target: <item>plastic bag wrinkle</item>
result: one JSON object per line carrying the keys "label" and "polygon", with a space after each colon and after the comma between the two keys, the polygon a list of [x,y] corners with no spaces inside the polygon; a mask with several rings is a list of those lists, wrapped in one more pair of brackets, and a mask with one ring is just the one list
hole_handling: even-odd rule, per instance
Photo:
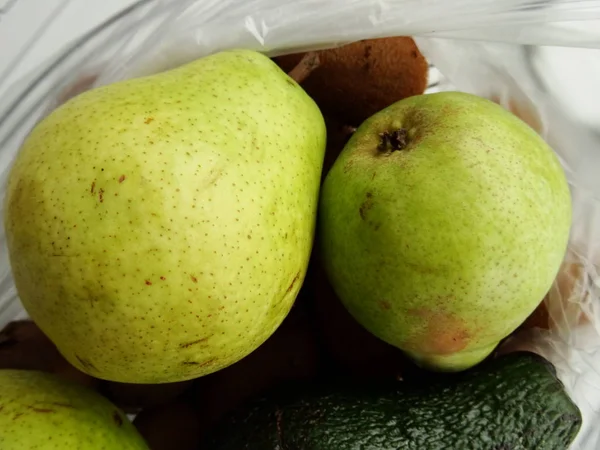
{"label": "plastic bag wrinkle", "polygon": [[[57,57],[50,60],[17,89],[9,102],[0,104],[0,190],[2,194],[10,165],[23,139],[36,122],[68,97],[84,90],[129,77],[155,73],[220,50],[236,47],[252,48],[273,56],[294,52],[333,47],[361,39],[403,35],[415,36],[420,49],[434,66],[430,74],[431,92],[456,89],[474,93],[492,99],[520,117],[536,130],[554,149],[567,174],[573,199],[573,223],[569,244],[562,269],[544,301],[549,317],[546,327],[519,331],[502,345],[501,352],[522,348],[532,350],[549,359],[556,366],[558,376],[584,415],[584,426],[570,450],[594,450],[600,448],[600,431],[594,424],[600,423],[600,280],[598,276],[600,261],[600,179],[597,175],[600,164],[600,138],[597,130],[583,123],[563,106],[541,85],[530,59],[536,45],[600,48],[600,0],[228,0],[144,0],[133,7],[128,14],[98,30]],[[3,229],[0,224],[0,326],[27,315],[18,301],[10,270]]]}

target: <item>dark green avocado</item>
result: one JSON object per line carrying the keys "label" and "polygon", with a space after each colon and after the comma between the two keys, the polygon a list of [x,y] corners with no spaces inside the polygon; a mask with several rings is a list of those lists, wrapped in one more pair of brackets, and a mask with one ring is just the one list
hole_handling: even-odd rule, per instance
{"label": "dark green avocado", "polygon": [[466,450],[566,450],[579,431],[582,420],[580,411],[567,395],[551,364],[540,356],[525,351],[489,360],[465,372],[430,379],[426,382],[383,381],[369,384],[347,381],[330,381],[282,391],[274,391],[234,411],[220,423],[201,448],[205,450]]}

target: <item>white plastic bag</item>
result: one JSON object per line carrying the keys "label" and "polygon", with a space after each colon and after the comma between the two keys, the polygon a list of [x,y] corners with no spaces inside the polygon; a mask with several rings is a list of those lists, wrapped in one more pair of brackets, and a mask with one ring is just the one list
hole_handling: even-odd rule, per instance
{"label": "white plastic bag", "polygon": [[[542,354],[556,365],[559,376],[584,415],[584,424],[571,450],[594,450],[600,448],[600,404],[600,279],[597,274],[600,263],[600,231],[596,217],[600,215],[600,121],[600,47],[600,0],[196,0],[144,0],[93,32],[49,62],[9,91],[10,95],[0,103],[0,187],[2,195],[11,161],[30,128],[65,97],[84,89],[122,79],[163,70],[225,48],[244,47],[263,51],[271,56],[304,50],[332,47],[359,39],[412,34],[426,57],[441,73],[444,81],[432,90],[460,89],[494,99],[529,122],[549,142],[563,163],[572,191],[574,212],[572,232],[565,264],[545,302],[551,317],[549,330],[535,329],[517,334],[505,343],[503,349],[527,348]],[[548,85],[551,76],[537,63],[548,45],[569,47],[581,57],[582,48],[588,48],[589,62],[570,78]],[[4,236],[0,228],[0,327],[9,321],[25,315],[12,282]],[[572,101],[572,84],[587,80],[592,100],[583,107]]]}

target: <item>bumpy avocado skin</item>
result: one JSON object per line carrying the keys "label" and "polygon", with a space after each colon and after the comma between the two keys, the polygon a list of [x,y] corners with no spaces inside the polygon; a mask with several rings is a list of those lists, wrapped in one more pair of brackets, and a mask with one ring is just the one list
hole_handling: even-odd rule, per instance
{"label": "bumpy avocado skin", "polygon": [[331,382],[292,391],[277,391],[257,399],[229,415],[214,431],[202,448],[208,450],[464,450],[566,450],[579,431],[582,421],[581,412],[568,396],[552,365],[533,353],[520,352],[487,361],[466,372],[422,383],[386,382],[371,385]]}

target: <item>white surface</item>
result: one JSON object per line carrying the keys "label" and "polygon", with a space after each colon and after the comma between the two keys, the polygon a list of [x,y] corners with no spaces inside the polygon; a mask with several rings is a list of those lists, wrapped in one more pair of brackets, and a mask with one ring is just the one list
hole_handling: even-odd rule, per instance
{"label": "white surface", "polygon": [[134,0],[0,0],[0,100],[5,89],[62,49],[66,45],[112,16],[135,2]]}
{"label": "white surface", "polygon": [[600,131],[600,50],[594,49],[581,49],[561,47],[540,47],[537,57],[533,62],[538,71],[544,75],[545,86],[557,100],[567,109],[569,114],[580,122]]}
{"label": "white surface", "polygon": [[[0,0],[0,74],[0,100],[9,87],[76,39],[115,14],[136,2],[135,0]],[[534,64],[544,76],[548,88],[573,116],[590,126],[600,127],[600,104],[598,100],[600,93],[599,77],[600,71],[600,50],[547,47],[541,49]],[[564,62],[570,58],[569,64]]]}

